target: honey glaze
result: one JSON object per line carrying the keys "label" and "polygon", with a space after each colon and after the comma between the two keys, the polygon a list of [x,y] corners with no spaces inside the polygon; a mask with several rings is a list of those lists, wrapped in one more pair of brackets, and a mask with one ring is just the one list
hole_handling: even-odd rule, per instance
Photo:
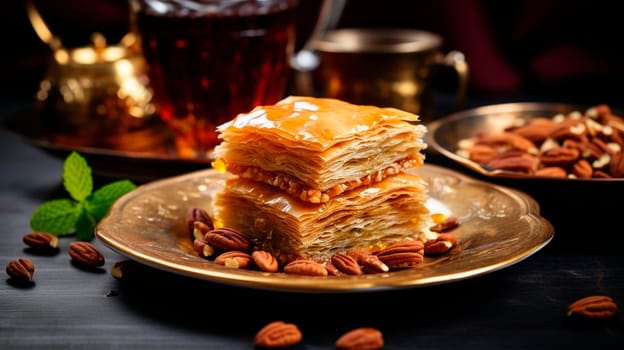
{"label": "honey glaze", "polygon": [[409,126],[408,122],[414,122],[419,120],[418,115],[393,108],[386,108],[371,106],[351,104],[337,99],[296,96],[290,96],[273,105],[255,107],[250,113],[242,113],[229,122],[223,124],[218,127],[219,132],[223,133],[228,130],[232,132],[241,132],[245,129],[252,129],[257,132],[276,135],[290,140],[314,145],[321,148],[326,149],[339,142],[348,140],[383,124],[391,124],[404,123]]}

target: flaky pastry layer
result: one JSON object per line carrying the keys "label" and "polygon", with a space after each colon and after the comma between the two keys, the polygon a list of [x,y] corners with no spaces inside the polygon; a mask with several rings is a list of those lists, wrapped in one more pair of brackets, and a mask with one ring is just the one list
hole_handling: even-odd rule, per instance
{"label": "flaky pastry layer", "polygon": [[218,127],[223,142],[215,148],[215,156],[226,165],[226,171],[251,179],[277,186],[299,199],[315,203],[322,203],[345,191],[370,183],[368,179],[381,179],[409,168],[421,166],[424,162],[422,151],[427,146],[422,139],[426,128],[418,123],[418,116],[398,109],[355,105],[340,100],[292,96],[273,105],[257,107],[249,113],[240,115],[230,122]]}
{"label": "flaky pastry layer", "polygon": [[276,187],[237,177],[228,180],[223,190],[217,193],[213,204],[215,216],[224,226],[236,229],[247,234],[255,244],[256,248],[270,251],[283,263],[302,257],[324,262],[334,254],[362,248],[369,249],[382,247],[390,243],[404,240],[421,238],[427,222],[425,217],[428,213],[426,206],[426,184],[420,177],[407,173],[402,173],[387,178],[383,181],[349,191],[322,204],[314,204],[293,198]]}

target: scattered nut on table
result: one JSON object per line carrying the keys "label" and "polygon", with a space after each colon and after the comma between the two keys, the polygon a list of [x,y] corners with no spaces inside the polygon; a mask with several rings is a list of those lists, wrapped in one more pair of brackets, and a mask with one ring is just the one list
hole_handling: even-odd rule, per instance
{"label": "scattered nut on table", "polygon": [[578,317],[589,320],[604,320],[614,317],[618,309],[617,305],[611,297],[604,295],[592,295],[577,300],[569,305],[567,311],[567,317]]}
{"label": "scattered nut on table", "polygon": [[298,344],[302,341],[302,334],[296,324],[279,321],[273,321],[258,331],[254,339],[254,346],[260,348],[281,348],[294,346]]}
{"label": "scattered nut on table", "polygon": [[105,262],[105,258],[97,248],[92,244],[88,242],[84,241],[77,241],[70,243],[68,250],[69,255],[71,256],[72,260],[81,265],[85,267],[96,267],[103,266]]}
{"label": "scattered nut on table", "polygon": [[337,349],[342,350],[375,350],[382,349],[384,345],[383,333],[377,329],[370,327],[360,327],[347,332],[338,338],[335,344]]}
{"label": "scattered nut on table", "polygon": [[7,264],[6,268],[6,272],[10,277],[14,281],[20,283],[25,283],[32,282],[35,269],[35,267],[31,260],[24,258],[20,258],[11,261]]}
{"label": "scattered nut on table", "polygon": [[58,237],[52,234],[45,232],[29,232],[23,236],[23,242],[30,247],[39,250],[54,250],[58,248]]}

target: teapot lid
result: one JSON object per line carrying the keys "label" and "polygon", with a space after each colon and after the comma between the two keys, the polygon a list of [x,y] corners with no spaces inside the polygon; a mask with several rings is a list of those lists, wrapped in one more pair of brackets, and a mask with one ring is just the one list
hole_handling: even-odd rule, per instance
{"label": "teapot lid", "polygon": [[136,39],[133,33],[128,33],[122,40],[120,45],[113,45],[107,46],[104,36],[99,33],[94,33],[92,36],[93,46],[88,46],[71,49],[59,48],[54,51],[54,59],[60,64],[74,64],[87,65],[101,63],[112,63],[129,56],[129,49]]}
{"label": "teapot lid", "polygon": [[43,42],[49,45],[52,50],[55,61],[62,65],[69,64],[88,65],[100,63],[111,63],[130,56],[129,51],[137,42],[137,38],[135,34],[131,32],[127,33],[121,40],[118,45],[107,46],[106,39],[101,33],[92,33],[91,39],[94,45],[70,49],[63,47],[60,38],[52,33],[31,0],[27,0],[26,3],[28,16],[32,26],[36,33]]}

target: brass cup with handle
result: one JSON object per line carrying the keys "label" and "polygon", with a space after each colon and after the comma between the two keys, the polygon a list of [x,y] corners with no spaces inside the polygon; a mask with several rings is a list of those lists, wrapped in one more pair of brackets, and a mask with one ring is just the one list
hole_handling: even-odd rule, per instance
{"label": "brass cup with handle", "polygon": [[420,115],[422,121],[426,123],[434,119],[435,95],[432,82],[440,68],[448,68],[456,73],[454,94],[451,109],[456,111],[463,105],[466,94],[469,68],[463,54],[458,51],[442,52],[443,38],[438,34],[421,30],[397,28],[343,28],[329,31],[311,43],[311,47],[318,55],[319,65],[314,74],[315,91],[322,96],[341,99],[353,103],[399,108]]}

